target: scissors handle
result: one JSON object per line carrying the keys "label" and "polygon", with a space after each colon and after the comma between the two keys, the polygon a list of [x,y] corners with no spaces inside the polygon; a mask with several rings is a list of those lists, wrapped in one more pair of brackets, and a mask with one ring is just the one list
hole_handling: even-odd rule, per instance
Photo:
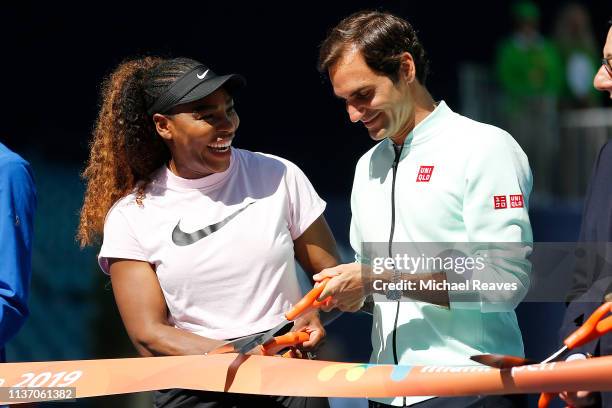
{"label": "scissors handle", "polygon": [[308,311],[313,309],[318,308],[322,305],[326,304],[331,298],[331,296],[320,302],[316,300],[321,294],[330,278],[326,278],[316,287],[311,290],[299,301],[296,304],[292,309],[285,314],[285,316],[288,321],[292,321]]}
{"label": "scissors handle", "polygon": [[309,334],[305,332],[289,332],[281,336],[275,337],[268,342],[263,345],[263,355],[275,355],[280,351],[285,348],[302,344],[304,342],[309,340]]}
{"label": "scissors handle", "polygon": [[541,393],[539,398],[538,401],[538,408],[547,408],[552,400],[554,399],[555,395],[554,393]]}
{"label": "scissors handle", "polygon": [[608,313],[612,312],[612,302],[606,302],[599,307],[587,320],[582,326],[569,336],[568,336],[564,342],[568,349],[572,349],[578,347],[591,341],[611,331],[612,331],[612,316],[605,317]]}

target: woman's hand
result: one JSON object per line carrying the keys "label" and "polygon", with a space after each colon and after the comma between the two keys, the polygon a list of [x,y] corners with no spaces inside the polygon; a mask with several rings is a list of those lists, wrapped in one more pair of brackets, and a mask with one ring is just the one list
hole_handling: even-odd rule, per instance
{"label": "woman's hand", "polygon": [[320,345],[326,335],[326,331],[319,318],[319,312],[315,310],[295,320],[292,331],[301,331],[309,334],[309,340],[302,344],[301,348],[306,351],[314,350],[316,348]]}

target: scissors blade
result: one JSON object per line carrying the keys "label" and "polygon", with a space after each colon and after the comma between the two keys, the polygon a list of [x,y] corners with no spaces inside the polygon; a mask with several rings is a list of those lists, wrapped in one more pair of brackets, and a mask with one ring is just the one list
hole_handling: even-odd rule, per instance
{"label": "scissors blade", "polygon": [[275,327],[246,343],[241,347],[239,349],[239,353],[244,354],[248,353],[254,348],[267,342],[272,339],[275,335],[289,323],[313,309],[317,309],[327,302],[330,298],[325,299],[322,303],[316,300],[323,291],[330,278],[327,278],[320,282],[320,284],[312,289],[285,314],[285,320]]}
{"label": "scissors blade", "polygon": [[481,364],[496,368],[502,369],[531,364],[535,364],[535,361],[516,356],[496,354],[484,354],[480,355],[474,355],[470,357],[470,359]]}
{"label": "scissors blade", "polygon": [[213,354],[219,354],[235,352],[249,342],[258,337],[261,336],[261,333],[254,334],[245,336],[229,341],[223,343],[214,349],[205,354]]}
{"label": "scissors blade", "polygon": [[265,343],[272,339],[274,336],[288,324],[292,322],[285,320],[276,326],[266,332],[256,335],[256,336],[241,343],[236,349],[240,354],[245,354],[251,351],[256,347]]}
{"label": "scissors blade", "polygon": [[568,350],[567,346],[562,346],[558,351],[554,353],[550,356],[541,362],[542,364],[547,363],[548,363],[559,358],[564,352]]}

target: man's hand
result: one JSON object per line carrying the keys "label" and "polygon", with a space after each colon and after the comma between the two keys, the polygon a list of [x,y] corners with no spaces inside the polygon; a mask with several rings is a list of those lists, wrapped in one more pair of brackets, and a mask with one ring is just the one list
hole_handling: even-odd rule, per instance
{"label": "man's hand", "polygon": [[303,343],[301,347],[303,350],[308,351],[313,350],[318,347],[326,335],[326,332],[320,320],[318,311],[315,310],[295,320],[292,331],[301,331],[309,334],[309,340]]}
{"label": "man's hand", "polygon": [[314,281],[319,282],[327,278],[330,278],[318,300],[321,301],[331,296],[332,298],[329,304],[321,307],[322,310],[329,311],[335,308],[345,312],[356,312],[362,307],[369,289],[365,283],[363,278],[362,269],[363,265],[359,263],[351,263],[339,265],[335,267],[325,269],[317,274],[313,275]]}
{"label": "man's hand", "polygon": [[596,393],[588,391],[580,391],[576,392],[563,392],[558,395],[569,407],[576,408],[585,408],[595,406],[597,399]]}

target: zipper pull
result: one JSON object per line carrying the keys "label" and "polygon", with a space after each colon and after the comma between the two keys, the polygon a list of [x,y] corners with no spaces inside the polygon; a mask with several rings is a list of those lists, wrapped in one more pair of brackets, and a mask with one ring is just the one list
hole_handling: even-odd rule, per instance
{"label": "zipper pull", "polygon": [[399,146],[393,144],[393,146],[395,153],[395,157],[392,166],[394,168],[396,168],[399,162],[403,145]]}

